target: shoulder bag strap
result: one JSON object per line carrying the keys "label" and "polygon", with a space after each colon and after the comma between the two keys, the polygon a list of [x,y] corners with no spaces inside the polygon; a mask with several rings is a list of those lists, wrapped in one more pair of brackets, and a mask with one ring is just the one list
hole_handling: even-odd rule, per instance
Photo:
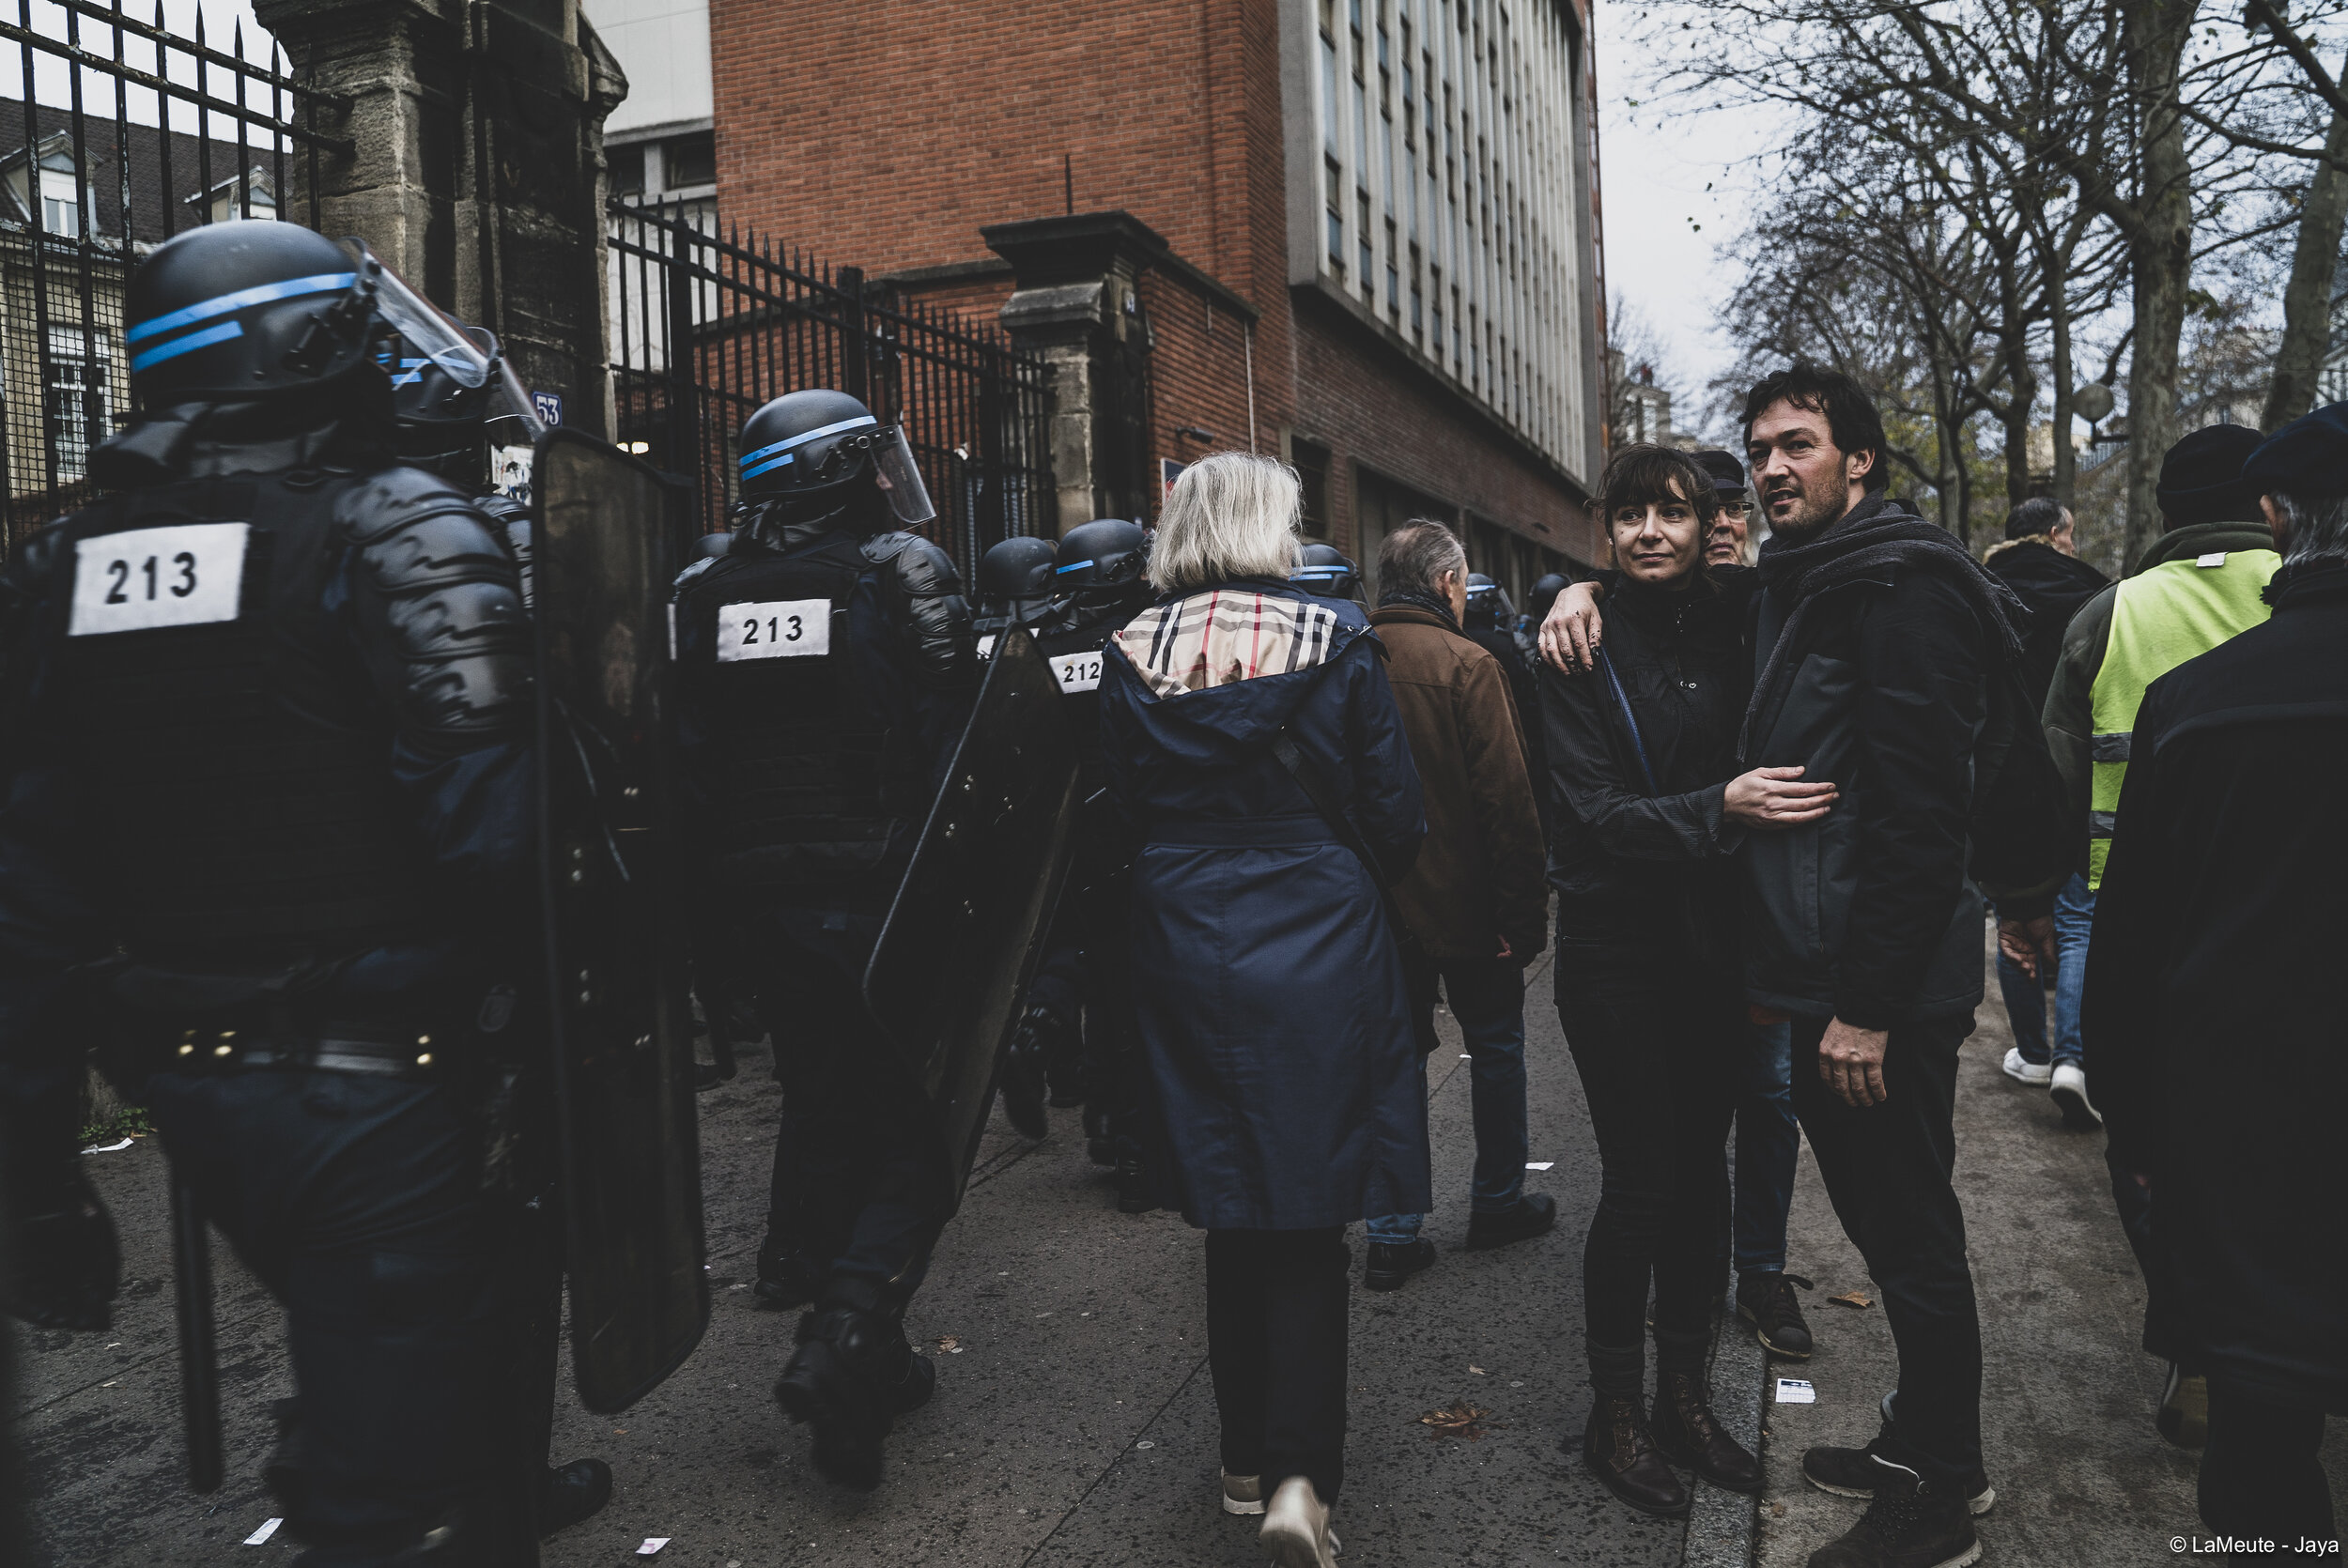
{"label": "shoulder bag strap", "polygon": [[1609,654],[1601,648],[1599,658],[1614,699],[1629,729],[1650,798],[1659,797],[1661,792],[1645,750],[1637,721]]}

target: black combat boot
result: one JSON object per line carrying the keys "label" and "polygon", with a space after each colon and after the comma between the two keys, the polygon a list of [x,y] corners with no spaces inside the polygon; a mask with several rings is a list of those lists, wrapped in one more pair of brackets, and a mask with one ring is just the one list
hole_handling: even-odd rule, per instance
{"label": "black combat boot", "polygon": [[541,1473],[535,1515],[540,1540],[598,1514],[611,1497],[614,1480],[610,1467],[599,1458],[586,1457],[559,1468],[548,1467]]}
{"label": "black combat boot", "polygon": [[1724,1489],[1749,1494],[1760,1492],[1762,1480],[1758,1458],[1721,1429],[1708,1405],[1708,1391],[1700,1376],[1668,1371],[1659,1373],[1649,1429],[1654,1442],[1669,1460],[1692,1470]]}
{"label": "black combat boot", "polygon": [[1046,1135],[1050,1128],[1044,1108],[1046,1085],[1043,1052],[1037,1031],[1039,1021],[1049,1021],[1048,1010],[1039,1007],[1031,1008],[1015,1031],[999,1076],[998,1092],[1005,1115],[1020,1137],[1038,1141]]}
{"label": "black combat boot", "polygon": [[896,1417],[926,1404],[935,1387],[935,1367],[907,1344],[898,1314],[885,1307],[880,1287],[870,1280],[850,1276],[833,1279],[817,1308],[803,1316],[797,1330],[798,1348],[775,1389],[777,1398],[793,1420],[810,1424],[814,1434],[813,1462],[827,1479],[857,1491],[871,1491],[882,1480],[883,1442]]}
{"label": "black combat boot", "polygon": [[1583,1436],[1583,1462],[1616,1497],[1641,1512],[1666,1518],[1686,1515],[1692,1500],[1687,1487],[1671,1469],[1652,1437],[1636,1394],[1612,1395],[1601,1393],[1596,1395]]}
{"label": "black combat boot", "polygon": [[823,1269],[798,1250],[781,1245],[771,1236],[762,1242],[756,1260],[757,1277],[753,1293],[763,1305],[783,1309],[813,1302],[826,1279]]}

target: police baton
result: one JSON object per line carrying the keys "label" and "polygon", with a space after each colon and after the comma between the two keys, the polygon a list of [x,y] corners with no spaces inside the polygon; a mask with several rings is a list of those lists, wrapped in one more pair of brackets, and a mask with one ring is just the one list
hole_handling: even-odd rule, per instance
{"label": "police baton", "polygon": [[206,1223],[193,1189],[174,1170],[170,1181],[170,1206],[183,1412],[187,1441],[189,1485],[199,1494],[216,1491],[224,1482],[224,1463],[216,1360],[211,1268]]}

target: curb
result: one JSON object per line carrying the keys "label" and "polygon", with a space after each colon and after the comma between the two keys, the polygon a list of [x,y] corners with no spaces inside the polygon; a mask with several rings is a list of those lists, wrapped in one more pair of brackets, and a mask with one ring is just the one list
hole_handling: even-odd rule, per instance
{"label": "curb", "polygon": [[[1729,1303],[1716,1316],[1712,1355],[1709,1370],[1713,1411],[1725,1433],[1759,1456],[1769,1358],[1753,1334],[1746,1330]],[[1696,1477],[1683,1546],[1682,1568],[1751,1568],[1755,1560],[1760,1497],[1729,1491]]]}

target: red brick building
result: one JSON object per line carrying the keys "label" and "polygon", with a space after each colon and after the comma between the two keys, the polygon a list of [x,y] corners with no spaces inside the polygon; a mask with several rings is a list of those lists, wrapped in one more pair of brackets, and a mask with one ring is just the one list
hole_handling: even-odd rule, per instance
{"label": "red brick building", "polygon": [[1583,508],[1601,456],[1600,300],[1587,0],[1129,0],[1120,6],[944,0],[835,6],[798,0],[708,0],[718,207],[722,216],[966,313],[1002,315],[1016,335],[1061,353],[1068,442],[1055,444],[1063,529],[1096,513],[1151,509],[1162,467],[1229,446],[1282,454],[1306,478],[1308,527],[1367,563],[1386,528],[1417,514],[1462,525],[1475,564],[1517,590],[1565,557],[1592,561],[1596,538]]}

